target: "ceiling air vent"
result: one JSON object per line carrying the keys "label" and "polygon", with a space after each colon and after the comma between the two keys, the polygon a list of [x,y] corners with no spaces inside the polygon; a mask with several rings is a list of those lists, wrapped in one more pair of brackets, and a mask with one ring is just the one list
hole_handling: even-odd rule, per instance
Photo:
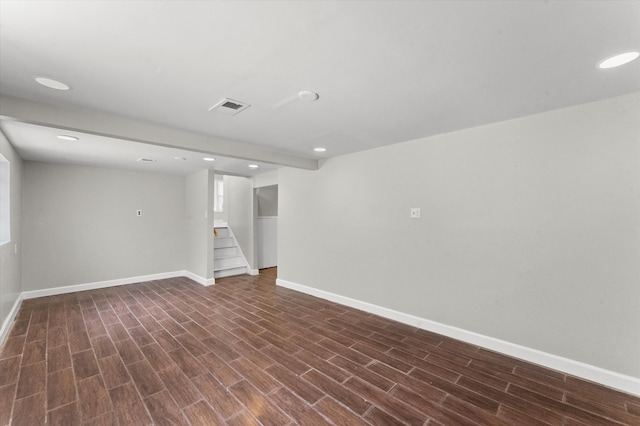
{"label": "ceiling air vent", "polygon": [[251,106],[249,104],[226,98],[209,108],[209,111],[214,111],[222,114],[229,115],[233,116],[246,109]]}

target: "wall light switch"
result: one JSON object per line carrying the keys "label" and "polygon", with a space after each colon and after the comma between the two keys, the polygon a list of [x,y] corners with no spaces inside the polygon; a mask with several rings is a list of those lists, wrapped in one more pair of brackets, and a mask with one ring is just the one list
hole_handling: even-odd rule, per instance
{"label": "wall light switch", "polygon": [[138,216],[138,217],[142,216],[142,210],[137,210],[136,212],[136,216]]}
{"label": "wall light switch", "polygon": [[419,208],[411,208],[410,211],[410,218],[415,219],[419,219],[421,216],[421,209]]}

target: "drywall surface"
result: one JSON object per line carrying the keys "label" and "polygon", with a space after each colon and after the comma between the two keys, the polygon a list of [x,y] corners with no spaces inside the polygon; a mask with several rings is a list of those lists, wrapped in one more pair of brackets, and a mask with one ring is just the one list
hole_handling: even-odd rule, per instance
{"label": "drywall surface", "polygon": [[[28,291],[184,270],[186,266],[184,223],[185,177],[111,169],[26,161],[24,167],[23,242],[23,291]],[[136,216],[137,210],[142,210],[142,216]]]}
{"label": "drywall surface", "polygon": [[8,141],[2,132],[0,132],[0,153],[10,162],[10,219],[11,241],[0,246],[0,328],[8,317],[22,290],[21,279],[21,256],[22,246],[21,231],[23,162]]}
{"label": "drywall surface", "polygon": [[[222,175],[214,175],[215,182],[222,182],[223,188],[222,187],[223,193],[223,211],[219,212],[214,212],[215,216],[215,222],[220,224],[224,223],[228,223],[228,216],[227,195],[228,191],[226,181],[226,176]],[[216,185],[214,185],[214,197],[217,196]]]}
{"label": "drywall surface", "polygon": [[278,185],[272,185],[270,186],[262,187],[255,189],[256,197],[258,205],[258,217],[271,216],[278,216]]}
{"label": "drywall surface", "polygon": [[252,178],[253,182],[253,188],[259,188],[267,186],[278,185],[278,170],[268,172],[257,175]]}
{"label": "drywall surface", "polygon": [[204,170],[185,177],[185,233],[188,257],[188,263],[187,270],[205,279],[213,278],[213,224],[214,220],[213,205],[214,173],[209,170]]}
{"label": "drywall surface", "polygon": [[230,176],[226,176],[227,190],[228,222],[251,269],[256,269],[257,258],[254,262],[254,212],[253,191],[252,182],[250,178]]}
{"label": "drywall surface", "polygon": [[[635,377],[640,375],[640,93],[329,159],[315,172],[286,168],[279,171],[279,193],[278,274],[281,279],[360,300]],[[409,212],[412,207],[421,207],[421,219],[410,219]]]}

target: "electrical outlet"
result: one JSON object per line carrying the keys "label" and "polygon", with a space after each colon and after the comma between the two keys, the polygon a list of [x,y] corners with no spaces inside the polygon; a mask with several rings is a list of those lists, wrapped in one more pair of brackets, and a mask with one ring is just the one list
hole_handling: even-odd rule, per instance
{"label": "electrical outlet", "polygon": [[415,219],[419,219],[421,216],[421,209],[419,208],[411,208],[410,211],[410,218]]}
{"label": "electrical outlet", "polygon": [[142,210],[137,210],[136,212],[136,216],[138,216],[138,217],[142,216]]}

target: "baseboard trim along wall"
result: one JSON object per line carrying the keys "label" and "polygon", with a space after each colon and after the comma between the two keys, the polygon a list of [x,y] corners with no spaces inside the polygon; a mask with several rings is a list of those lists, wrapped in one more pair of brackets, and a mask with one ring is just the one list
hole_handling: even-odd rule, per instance
{"label": "baseboard trim along wall", "polygon": [[193,273],[189,271],[183,271],[182,274],[184,276],[191,279],[204,286],[210,286],[214,284],[215,284],[215,278],[211,278],[207,279]]}
{"label": "baseboard trim along wall", "polygon": [[0,348],[4,343],[5,339],[9,333],[10,330],[18,311],[23,299],[22,293],[20,293],[17,298],[12,307],[7,317],[3,323],[0,329]]}
{"label": "baseboard trim along wall", "polygon": [[89,283],[73,285],[44,289],[40,290],[26,291],[21,294],[22,299],[29,299],[54,295],[64,294],[74,292],[105,288],[122,285],[138,283],[149,281],[156,280],[180,277],[186,277],[204,286],[209,286],[215,283],[214,278],[208,279],[202,277],[189,271],[178,271],[162,273],[133,277],[111,280]]}
{"label": "baseboard trim along wall", "polygon": [[176,271],[172,272],[169,272],[133,277],[80,284],[28,291],[22,293],[23,299],[29,299],[48,296],[63,294],[74,292],[98,289],[128,284],[138,283],[148,281],[186,276],[187,276],[187,271]]}
{"label": "baseboard trim along wall", "polygon": [[276,279],[277,285],[357,309],[406,324],[482,347],[487,349],[530,362],[588,380],[629,393],[640,396],[640,379],[607,370],[588,364],[555,355],[502,340],[397,311],[337,294],[280,279]]}

